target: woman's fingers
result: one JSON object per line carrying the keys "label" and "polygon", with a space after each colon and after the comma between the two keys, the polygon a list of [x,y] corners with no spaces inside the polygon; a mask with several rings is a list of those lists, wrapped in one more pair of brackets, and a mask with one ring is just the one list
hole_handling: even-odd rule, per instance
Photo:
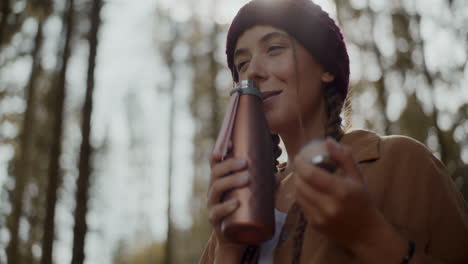
{"label": "woman's fingers", "polygon": [[[222,153],[218,152],[213,152],[210,157],[210,167],[213,168],[217,163],[221,162],[223,157]],[[228,141],[228,151],[226,152],[230,153],[232,149],[233,145],[232,140]]]}
{"label": "woman's fingers", "polygon": [[319,191],[327,193],[331,193],[335,188],[337,177],[336,177],[324,170],[308,162],[305,158],[298,154],[294,161],[294,165],[299,178],[306,183],[314,188],[319,190]]}
{"label": "woman's fingers", "polygon": [[318,217],[321,219],[314,219],[319,224],[324,217],[333,216],[336,212],[336,205],[333,193],[340,188],[339,184],[336,181],[336,177],[322,169],[312,165],[305,164],[301,162],[302,163],[296,165],[307,167],[308,168],[296,168],[298,171],[307,169],[308,174],[304,174],[298,173],[298,177],[296,177],[296,198],[301,206],[306,207],[312,207],[311,211],[312,215],[308,214],[313,218]]}
{"label": "woman's fingers", "polygon": [[222,154],[217,152],[213,152],[210,157],[210,167],[213,168],[216,164],[220,162],[222,158]]}
{"label": "woman's fingers", "polygon": [[246,167],[247,163],[244,159],[240,159],[231,158],[218,163],[212,167],[211,174],[210,184],[211,184],[218,179],[229,174],[243,169]]}
{"label": "woman's fingers", "polygon": [[238,206],[238,201],[221,201],[222,197],[226,192],[236,188],[244,187],[249,181],[249,175],[247,170],[241,171],[247,167],[247,162],[242,159],[231,158],[221,161],[221,155],[217,153],[213,153],[211,159],[213,163],[211,171],[210,184],[208,195],[207,204],[210,221],[216,226],[220,219],[221,219],[233,212]]}
{"label": "woman's fingers", "polygon": [[241,172],[238,174],[230,175],[226,177],[218,179],[214,182],[210,188],[208,198],[208,212],[211,223],[215,226],[219,223],[219,221],[233,212],[239,206],[239,202],[236,200],[230,200],[222,202],[221,199],[222,195],[228,191],[233,189],[242,187],[248,184],[249,180],[248,173],[246,172]]}
{"label": "woman's fingers", "polygon": [[221,220],[232,213],[238,208],[239,204],[240,204],[238,200],[234,199],[233,200],[229,200],[215,205],[211,208],[210,208],[208,217],[210,221],[214,226],[218,225]]}
{"label": "woman's fingers", "polygon": [[340,206],[340,199],[339,195],[330,195],[326,193],[321,192],[315,188],[310,186],[308,182],[304,181],[302,178],[298,177],[296,184],[296,197],[298,202],[304,210],[309,219],[317,226],[321,226],[327,221],[334,218],[339,214]]}
{"label": "woman's fingers", "polygon": [[227,177],[220,178],[213,183],[210,188],[208,195],[208,209],[209,209],[219,203],[220,203],[222,195],[227,191],[247,185],[249,181],[248,172],[244,171],[246,172],[241,172],[237,174],[227,176]]}
{"label": "woman's fingers", "polygon": [[306,204],[313,204],[317,205],[321,207],[325,207],[332,202],[328,194],[322,192],[312,186],[311,186],[309,182],[300,177],[296,177],[296,197],[298,201],[298,202]]}
{"label": "woman's fingers", "polygon": [[352,156],[350,148],[341,146],[337,142],[330,138],[327,138],[326,142],[327,148],[330,154],[330,157],[337,162],[339,167],[343,169],[345,175],[349,175],[355,178],[361,179],[361,175],[357,166],[357,165]]}

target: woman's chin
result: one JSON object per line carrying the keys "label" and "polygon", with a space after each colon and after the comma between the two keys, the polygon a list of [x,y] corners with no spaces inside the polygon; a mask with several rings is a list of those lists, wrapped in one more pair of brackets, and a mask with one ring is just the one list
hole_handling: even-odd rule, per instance
{"label": "woman's chin", "polygon": [[269,128],[271,133],[274,134],[280,134],[285,127],[285,123],[283,122],[279,119],[272,116],[268,116],[268,114],[266,117]]}
{"label": "woman's chin", "polygon": [[268,112],[267,111],[266,116],[267,123],[272,134],[290,134],[294,130],[299,128],[299,123],[298,119],[293,116],[287,114],[276,112]]}

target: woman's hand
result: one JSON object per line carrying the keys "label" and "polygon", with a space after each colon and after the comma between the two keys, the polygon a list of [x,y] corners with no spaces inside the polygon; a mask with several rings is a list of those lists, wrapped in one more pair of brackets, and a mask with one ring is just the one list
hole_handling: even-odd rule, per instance
{"label": "woman's hand", "polygon": [[208,213],[209,219],[214,228],[215,233],[218,243],[217,247],[222,251],[229,250],[240,250],[244,248],[244,245],[240,245],[230,241],[224,237],[220,229],[221,221],[226,217],[233,213],[239,206],[240,202],[236,199],[221,201],[223,194],[232,189],[246,186],[249,182],[248,175],[246,169],[247,165],[246,160],[231,158],[221,161],[221,154],[217,153],[213,153],[210,160],[211,172],[207,203]]}
{"label": "woman's hand", "polygon": [[332,138],[325,141],[331,159],[337,163],[338,169],[332,174],[308,162],[308,157],[298,154],[293,162],[297,176],[295,181],[296,185],[296,198],[303,211],[308,222],[318,231],[335,241],[352,249],[360,247],[376,236],[374,233],[380,230],[387,223],[371,202],[367,188],[359,169],[353,159],[349,148],[340,146]]}

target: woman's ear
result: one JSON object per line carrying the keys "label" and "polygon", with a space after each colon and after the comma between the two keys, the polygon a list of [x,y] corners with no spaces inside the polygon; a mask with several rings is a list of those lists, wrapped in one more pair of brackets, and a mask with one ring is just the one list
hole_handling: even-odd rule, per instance
{"label": "woman's ear", "polygon": [[335,78],[331,73],[327,72],[323,72],[321,78],[322,82],[326,83],[330,83],[330,82],[334,81]]}

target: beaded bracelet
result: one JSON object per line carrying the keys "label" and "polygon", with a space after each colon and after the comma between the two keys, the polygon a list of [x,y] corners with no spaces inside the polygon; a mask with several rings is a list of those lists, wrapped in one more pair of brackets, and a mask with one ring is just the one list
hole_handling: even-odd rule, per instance
{"label": "beaded bracelet", "polygon": [[408,264],[409,261],[412,257],[415,251],[415,242],[411,240],[409,240],[408,246],[408,250],[407,254],[403,259],[401,262],[401,264]]}

